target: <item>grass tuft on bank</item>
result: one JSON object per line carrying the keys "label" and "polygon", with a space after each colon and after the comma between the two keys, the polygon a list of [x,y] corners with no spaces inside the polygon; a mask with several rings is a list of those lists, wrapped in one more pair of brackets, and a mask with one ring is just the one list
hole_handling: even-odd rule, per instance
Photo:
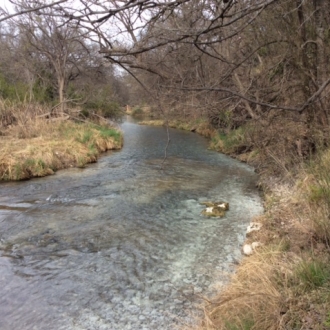
{"label": "grass tuft on bank", "polygon": [[123,141],[121,132],[105,124],[99,125],[91,123],[76,122],[68,120],[62,121],[50,121],[35,118],[34,120],[23,126],[19,125],[13,125],[5,131],[1,137],[0,154],[0,180],[22,180],[34,177],[40,177],[52,174],[58,170],[71,167],[84,167],[87,163],[96,162],[101,152],[109,150],[121,148]]}
{"label": "grass tuft on bank", "polygon": [[273,245],[248,258],[244,259],[233,276],[229,284],[206,308],[206,316],[200,329],[223,329],[228,330],[237,329],[268,329],[272,330],[289,329],[327,329],[329,297],[329,267],[328,260],[318,257],[309,257],[299,256],[288,251],[284,253],[278,246]]}

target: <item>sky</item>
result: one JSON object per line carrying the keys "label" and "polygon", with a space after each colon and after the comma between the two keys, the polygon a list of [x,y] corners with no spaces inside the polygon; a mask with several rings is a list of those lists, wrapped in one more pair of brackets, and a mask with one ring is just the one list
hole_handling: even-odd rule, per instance
{"label": "sky", "polygon": [[10,0],[0,0],[0,7],[5,8],[3,9],[13,10],[13,5],[8,1]]}
{"label": "sky", "polygon": [[[115,38],[116,41],[120,41],[122,43],[126,43],[124,44],[129,45],[133,42],[130,35],[126,33],[120,32],[125,30],[125,28],[120,21],[116,20],[118,21],[112,21],[108,24],[104,25],[106,26],[106,31],[111,33]],[[0,0],[0,8],[1,8],[10,13],[14,13],[14,5],[8,0]],[[135,27],[139,27],[142,23],[135,22]],[[4,17],[6,17],[6,15],[1,15],[1,9],[0,12],[0,19]],[[55,0],[52,1],[55,2]],[[138,32],[135,33],[138,34]],[[75,4],[74,0],[73,1]]]}

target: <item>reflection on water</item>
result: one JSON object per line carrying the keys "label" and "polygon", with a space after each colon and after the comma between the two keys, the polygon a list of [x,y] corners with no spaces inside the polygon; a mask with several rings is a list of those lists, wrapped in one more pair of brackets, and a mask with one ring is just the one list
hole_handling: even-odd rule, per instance
{"label": "reflection on water", "polygon": [[[214,284],[225,279],[235,260],[240,258],[240,246],[243,241],[246,227],[252,216],[261,212],[261,204],[254,186],[256,178],[251,168],[207,149],[207,141],[194,133],[171,130],[171,142],[164,166],[162,166],[166,141],[165,128],[140,126],[126,121],[122,126],[125,133],[125,144],[123,150],[111,153],[85,169],[73,169],[58,172],[55,176],[18,183],[0,184],[0,290],[0,329],[90,329],[172,329],[183,322],[190,322],[196,312],[200,297],[212,294]],[[224,219],[207,219],[200,215],[203,208],[200,202],[206,200],[224,200],[230,202],[230,210]]]}

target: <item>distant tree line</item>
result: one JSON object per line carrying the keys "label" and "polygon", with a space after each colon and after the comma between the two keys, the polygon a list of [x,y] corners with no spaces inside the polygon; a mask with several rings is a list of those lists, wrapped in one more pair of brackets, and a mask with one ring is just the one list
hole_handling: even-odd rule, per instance
{"label": "distant tree line", "polygon": [[[102,79],[111,79],[114,86],[113,64],[129,75],[124,79],[130,91],[130,102],[137,102],[137,97],[157,109],[161,109],[171,116],[190,117],[206,116],[214,126],[224,131],[254,122],[255,133],[263,138],[257,142],[265,148],[281,137],[274,132],[285,127],[291,134],[290,140],[281,142],[288,151],[304,156],[312,151],[318,145],[327,145],[329,140],[330,44],[330,2],[325,0],[247,0],[119,0],[97,1],[88,0],[55,2],[32,0],[12,0],[16,5],[18,15],[13,18],[7,13],[3,13],[3,19],[10,23],[1,32],[2,42],[11,47],[21,47],[14,52],[20,66],[39,69],[33,73],[25,73],[27,82],[32,77],[47,91],[50,85],[57,92],[60,103],[64,105],[65,98],[80,98],[62,94],[74,85],[76,93],[89,89]],[[13,46],[6,38],[6,34],[19,32]],[[47,73],[46,77],[36,72],[42,69]],[[108,61],[109,67],[104,68],[104,58]],[[32,60],[29,64],[24,66],[24,61]],[[7,57],[12,59],[8,49]],[[6,63],[5,57],[0,63]],[[255,134],[251,131],[251,140]]]}

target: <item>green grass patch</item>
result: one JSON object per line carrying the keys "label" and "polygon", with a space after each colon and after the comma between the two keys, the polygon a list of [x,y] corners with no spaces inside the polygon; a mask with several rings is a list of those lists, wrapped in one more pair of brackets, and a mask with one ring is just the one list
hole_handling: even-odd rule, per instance
{"label": "green grass patch", "polygon": [[87,157],[82,156],[78,156],[77,161],[77,167],[82,168],[84,168],[88,162],[89,161],[85,158]]}
{"label": "green grass patch", "polygon": [[58,128],[58,132],[61,137],[68,139],[72,137],[77,135],[80,127],[80,124],[72,125],[67,125],[69,124],[65,122],[61,122]]}
{"label": "green grass patch", "polygon": [[328,264],[322,261],[316,259],[309,261],[302,261],[297,267],[295,273],[297,277],[300,282],[300,284],[305,291],[313,290],[314,289],[325,286],[329,282],[330,278],[330,268]]}
{"label": "green grass patch", "polygon": [[330,150],[326,150],[318,155],[315,160],[309,163],[307,168],[307,172],[311,177],[311,182],[308,184],[306,198],[310,209],[310,216],[313,223],[316,236],[324,240],[329,244],[330,242]]}
{"label": "green grass patch", "polygon": [[121,140],[122,136],[120,132],[112,128],[103,127],[99,127],[98,130],[99,130],[102,137],[105,138],[112,138],[116,141],[119,142]]}
{"label": "green grass patch", "polygon": [[89,149],[88,156],[90,157],[94,157],[98,155],[98,151],[96,147],[96,146],[92,143],[88,145],[88,151]]}
{"label": "green grass patch", "polygon": [[310,188],[309,194],[309,198],[310,202],[319,204],[321,202],[330,202],[330,188],[328,185],[329,182],[324,181],[322,185],[321,181],[319,184],[310,185],[309,190]]}
{"label": "green grass patch", "polygon": [[36,160],[34,159],[29,158],[24,161],[24,166],[27,167],[34,167],[36,163]]}
{"label": "green grass patch", "polygon": [[93,132],[89,130],[87,130],[83,132],[82,136],[80,136],[76,137],[76,140],[81,143],[83,144],[87,144],[91,140],[93,136]]}
{"label": "green grass patch", "polygon": [[327,314],[326,319],[323,324],[324,326],[330,329],[330,310]]}
{"label": "green grass patch", "polygon": [[215,135],[212,137],[211,141],[210,148],[221,152],[228,153],[234,153],[243,146],[246,145],[246,140],[245,136],[246,132],[246,129],[242,127],[239,128],[231,131],[227,133],[219,132]]}
{"label": "green grass patch", "polygon": [[225,324],[225,329],[228,330],[252,330],[255,323],[252,318],[247,317],[245,316],[244,318],[240,320],[233,323],[234,322],[230,322],[226,321]]}
{"label": "green grass patch", "polygon": [[87,146],[94,141],[98,133],[101,138],[106,140],[108,139],[112,139],[116,142],[120,144],[122,140],[122,133],[119,131],[111,127],[92,124],[82,123],[75,123],[73,127],[72,124],[68,125],[65,123],[63,123],[60,128],[60,134],[68,139],[73,138],[78,142]]}
{"label": "green grass patch", "polygon": [[15,164],[13,170],[14,170],[13,173],[14,180],[19,180],[23,178],[24,178],[24,173],[22,164],[18,163],[19,164]]}

